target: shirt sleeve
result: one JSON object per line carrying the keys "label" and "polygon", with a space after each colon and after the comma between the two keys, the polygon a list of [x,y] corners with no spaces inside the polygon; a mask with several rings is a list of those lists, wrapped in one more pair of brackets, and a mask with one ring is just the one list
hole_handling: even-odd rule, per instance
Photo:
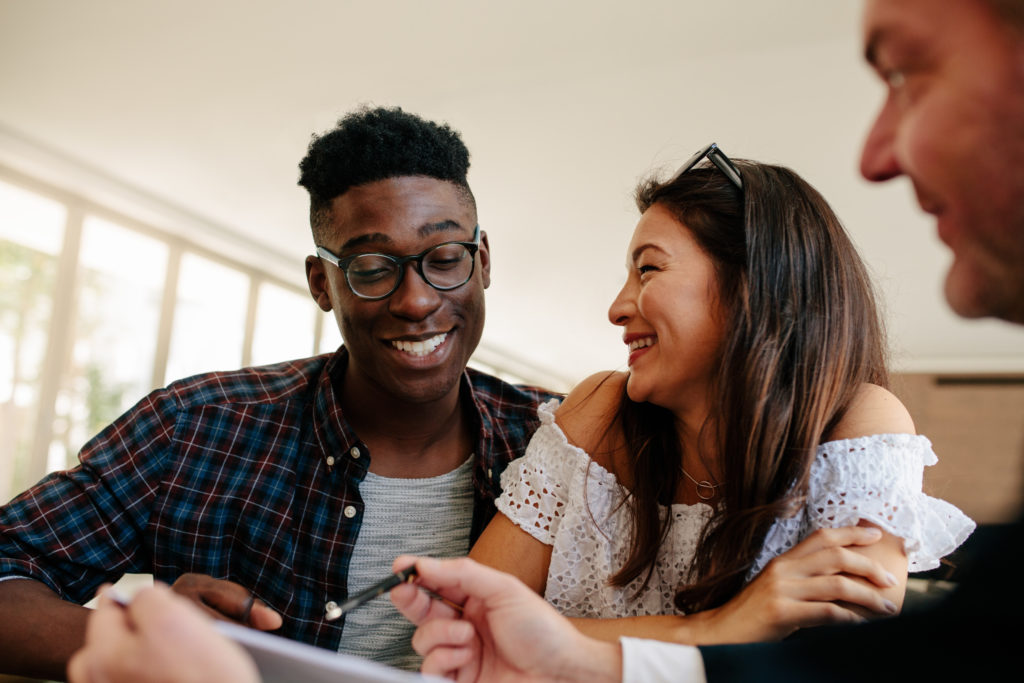
{"label": "shirt sleeve", "polygon": [[568,499],[568,485],[580,456],[572,451],[580,451],[568,443],[563,433],[554,421],[554,412],[560,403],[556,398],[541,405],[538,410],[541,425],[531,439],[524,456],[511,462],[501,476],[502,493],[496,503],[498,510],[518,526],[541,542],[552,545]]}
{"label": "shirt sleeve", "polygon": [[922,489],[924,467],[938,462],[930,442],[925,436],[906,434],[884,434],[830,442],[821,445],[810,472],[807,511],[808,533],[818,528],[831,528],[852,525],[864,520],[904,539],[909,571],[922,571],[938,567],[940,558],[955,550],[974,530],[976,524],[952,504],[925,494]]}
{"label": "shirt sleeve", "polygon": [[150,572],[151,555],[142,536],[163,474],[163,461],[175,427],[176,403],[164,389],[149,395],[90,441],[81,450],[76,468],[50,474],[0,509],[0,577],[20,576],[40,580],[63,598],[81,603],[88,601],[101,583],[115,580],[127,572]]}
{"label": "shirt sleeve", "polygon": [[622,637],[620,641],[623,658],[622,683],[706,683],[706,677],[701,653],[696,647],[651,640]]}

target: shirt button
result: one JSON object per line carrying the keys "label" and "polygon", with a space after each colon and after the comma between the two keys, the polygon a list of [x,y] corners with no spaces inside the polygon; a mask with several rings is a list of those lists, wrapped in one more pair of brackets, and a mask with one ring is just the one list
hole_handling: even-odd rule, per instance
{"label": "shirt button", "polygon": [[333,456],[329,456],[326,458],[326,462],[328,466],[333,466],[335,463],[335,459]]}
{"label": "shirt button", "polygon": [[492,471],[491,467],[490,469],[489,467],[487,470],[487,475],[488,479],[489,479],[493,478]]}
{"label": "shirt button", "polygon": [[344,513],[345,517],[349,518],[353,518],[357,513],[357,511],[355,507],[351,505],[344,507]]}
{"label": "shirt button", "polygon": [[359,448],[357,447],[353,447],[350,449],[350,453],[353,458],[354,459],[358,459],[360,457],[361,453]]}
{"label": "shirt button", "polygon": [[325,613],[329,616],[336,612],[338,609],[337,603],[333,601],[328,601],[325,606]]}

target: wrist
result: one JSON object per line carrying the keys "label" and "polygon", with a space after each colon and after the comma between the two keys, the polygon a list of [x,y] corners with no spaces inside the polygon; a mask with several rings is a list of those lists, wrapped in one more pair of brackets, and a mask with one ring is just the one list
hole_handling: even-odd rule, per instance
{"label": "wrist", "polygon": [[674,632],[672,642],[694,646],[718,643],[717,622],[717,616],[720,608],[713,608],[682,617],[678,626]]}
{"label": "wrist", "polygon": [[611,642],[601,641],[583,636],[579,645],[572,649],[574,661],[566,662],[566,669],[557,679],[569,683],[620,683],[622,679],[622,666],[623,658],[621,645],[617,642]]}

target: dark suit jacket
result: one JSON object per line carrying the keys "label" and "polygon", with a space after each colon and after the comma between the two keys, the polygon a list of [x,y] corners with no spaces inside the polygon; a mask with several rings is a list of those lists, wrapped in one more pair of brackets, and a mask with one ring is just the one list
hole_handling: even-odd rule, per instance
{"label": "dark suit jacket", "polygon": [[1024,517],[992,534],[969,562],[952,594],[935,605],[863,625],[812,629],[783,642],[701,647],[708,683],[728,683],[733,681],[840,682],[864,681],[868,683],[961,680],[997,680],[1006,674],[1012,680],[1021,676],[1024,648],[1024,600],[1021,572],[1024,568]]}

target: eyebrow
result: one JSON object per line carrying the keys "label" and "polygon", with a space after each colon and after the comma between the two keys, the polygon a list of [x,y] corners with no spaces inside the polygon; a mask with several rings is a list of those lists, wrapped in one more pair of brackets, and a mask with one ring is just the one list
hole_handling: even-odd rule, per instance
{"label": "eyebrow", "polygon": [[864,58],[871,66],[878,67],[878,53],[879,45],[885,41],[887,30],[883,28],[873,28],[865,44],[864,54]]}
{"label": "eyebrow", "polygon": [[637,247],[632,253],[630,263],[634,263],[638,260],[642,253],[650,249],[654,249],[663,253],[668,253],[658,245],[651,243],[646,243]]}
{"label": "eyebrow", "polygon": [[[343,253],[348,250],[362,245],[371,244],[387,245],[393,242],[389,235],[379,232],[373,232],[357,236],[348,240],[342,245],[339,253]],[[463,227],[453,219],[424,224],[418,228],[417,232],[420,237],[426,237],[438,233],[459,230]]]}

